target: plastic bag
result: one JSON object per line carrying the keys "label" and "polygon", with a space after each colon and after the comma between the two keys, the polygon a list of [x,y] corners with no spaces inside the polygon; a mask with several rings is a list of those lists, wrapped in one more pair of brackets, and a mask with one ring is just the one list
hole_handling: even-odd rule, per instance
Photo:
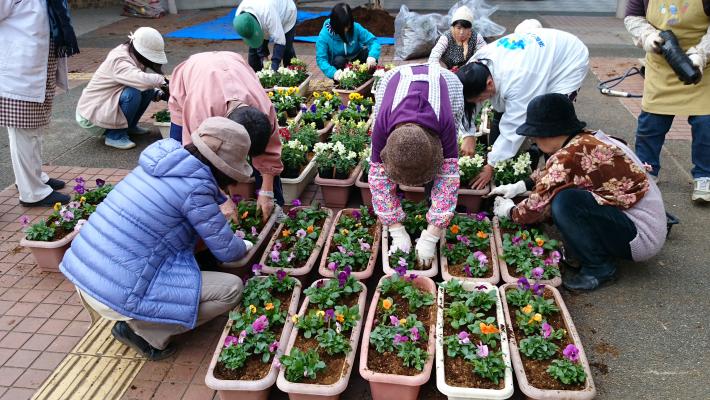
{"label": "plastic bag", "polygon": [[395,20],[395,49],[394,60],[404,60],[428,56],[442,32],[447,28],[446,18],[440,14],[435,13],[422,15],[414,12],[410,12],[406,5],[402,5],[398,14]]}
{"label": "plastic bag", "polygon": [[444,34],[450,27],[452,14],[461,6],[467,6],[474,12],[474,30],[485,37],[502,35],[505,31],[504,27],[490,20],[490,17],[499,7],[486,4],[484,0],[461,0],[454,4],[446,15],[432,13],[423,15],[410,11],[406,5],[402,5],[395,21],[395,49],[394,60],[405,60],[428,56],[435,45],[440,35]]}
{"label": "plastic bag", "polygon": [[479,33],[484,37],[489,37],[502,35],[506,30],[504,27],[494,22],[490,19],[490,16],[497,11],[498,7],[489,5],[483,0],[460,0],[453,5],[446,16],[446,23],[447,27],[450,26],[453,13],[461,6],[467,6],[474,14],[474,30]]}

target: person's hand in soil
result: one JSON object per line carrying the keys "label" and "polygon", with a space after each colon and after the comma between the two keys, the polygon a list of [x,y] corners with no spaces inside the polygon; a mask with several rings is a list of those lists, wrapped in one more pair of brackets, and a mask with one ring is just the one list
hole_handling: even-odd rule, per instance
{"label": "person's hand in soil", "polygon": [[260,213],[262,217],[262,221],[265,223],[271,215],[274,209],[274,201],[273,197],[266,196],[260,194],[257,199],[257,213]]}
{"label": "person's hand in soil", "polygon": [[225,217],[230,220],[236,224],[240,223],[239,222],[235,204],[228,197],[228,200],[220,206],[220,210]]}
{"label": "person's hand in soil", "polygon": [[493,168],[490,164],[486,164],[475,180],[473,184],[473,189],[478,190],[482,189],[492,180],[493,174]]}

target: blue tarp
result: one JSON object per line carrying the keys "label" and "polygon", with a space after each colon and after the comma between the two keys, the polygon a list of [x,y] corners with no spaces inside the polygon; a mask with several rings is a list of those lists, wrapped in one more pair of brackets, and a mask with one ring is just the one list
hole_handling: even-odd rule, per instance
{"label": "blue tarp", "polygon": [[[241,37],[234,31],[232,22],[237,9],[232,9],[228,15],[206,22],[178,30],[164,35],[168,38],[191,39],[216,40],[241,40]],[[302,11],[299,10],[297,14],[297,24],[307,20],[330,15],[328,11],[319,13]],[[303,42],[316,43],[317,36],[296,36],[294,40]],[[378,37],[378,42],[382,45],[394,45],[394,38]]]}

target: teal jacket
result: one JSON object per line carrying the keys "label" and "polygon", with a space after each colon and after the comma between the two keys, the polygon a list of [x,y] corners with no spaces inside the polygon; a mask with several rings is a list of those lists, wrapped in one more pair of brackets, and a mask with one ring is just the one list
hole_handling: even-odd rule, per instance
{"label": "teal jacket", "polygon": [[348,58],[353,58],[360,52],[363,47],[368,47],[368,56],[377,59],[380,57],[380,46],[373,34],[356,22],[354,24],[353,32],[348,33],[349,40],[347,43],[343,42],[342,38],[331,30],[329,18],[324,23],[323,27],[320,32],[316,44],[316,56],[317,64],[327,78],[332,79],[337,69],[332,64],[333,59],[337,56],[342,56]]}

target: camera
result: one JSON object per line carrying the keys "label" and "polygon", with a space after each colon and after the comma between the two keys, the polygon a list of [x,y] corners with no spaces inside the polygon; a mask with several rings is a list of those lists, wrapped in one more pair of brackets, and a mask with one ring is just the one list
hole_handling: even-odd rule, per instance
{"label": "camera", "polygon": [[700,80],[702,76],[700,71],[692,63],[690,59],[680,46],[677,38],[672,31],[666,30],[659,33],[664,42],[661,47],[661,53],[681,81],[686,85],[693,84],[697,84]]}

